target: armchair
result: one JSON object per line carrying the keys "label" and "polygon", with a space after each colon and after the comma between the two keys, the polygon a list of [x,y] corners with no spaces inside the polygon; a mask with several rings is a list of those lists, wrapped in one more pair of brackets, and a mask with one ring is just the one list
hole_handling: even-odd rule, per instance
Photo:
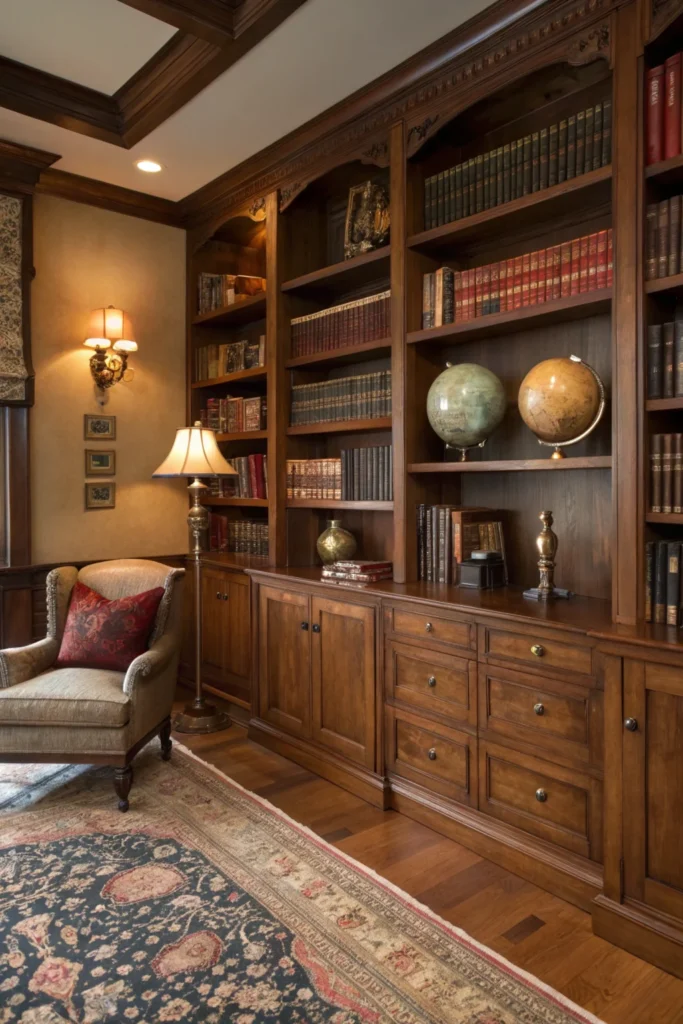
{"label": "armchair", "polygon": [[[40,762],[102,764],[114,766],[114,784],[121,812],[129,809],[128,797],[133,780],[132,761],[139,750],[156,734],[160,736],[162,757],[167,761],[172,749],[170,715],[174,695],[180,646],[183,569],[173,569],[154,561],[131,559],[92,564],[78,571],[72,567],[55,568],[47,577],[47,636],[33,645],[0,651],[0,762]],[[144,592],[158,586],[164,589],[147,651],[134,659],[125,673],[97,668],[54,668],[61,645],[71,593],[77,579],[110,601]]]}

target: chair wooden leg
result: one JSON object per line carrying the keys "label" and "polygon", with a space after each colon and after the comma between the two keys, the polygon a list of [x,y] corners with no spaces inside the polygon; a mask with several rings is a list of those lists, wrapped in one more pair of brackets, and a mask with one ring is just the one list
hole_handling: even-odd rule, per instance
{"label": "chair wooden leg", "polygon": [[171,723],[169,718],[162,726],[159,733],[161,748],[161,756],[164,761],[170,760],[173,745],[170,737],[171,735]]}
{"label": "chair wooden leg", "polygon": [[122,812],[126,812],[129,808],[128,794],[129,794],[133,780],[133,773],[132,764],[122,768],[118,767],[114,769],[114,786],[116,793],[119,798],[118,809]]}

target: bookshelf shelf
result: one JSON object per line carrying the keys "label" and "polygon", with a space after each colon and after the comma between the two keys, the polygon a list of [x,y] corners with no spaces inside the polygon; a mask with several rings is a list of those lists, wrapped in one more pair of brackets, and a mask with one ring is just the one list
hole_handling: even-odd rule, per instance
{"label": "bookshelf shelf", "polygon": [[374,280],[381,280],[389,275],[390,246],[383,247],[348,260],[342,261],[284,282],[281,286],[282,292],[302,291],[313,293],[333,294],[335,292],[343,292],[368,283]]}
{"label": "bookshelf shelf", "polygon": [[655,513],[651,512],[646,514],[645,519],[647,523],[656,524],[660,524],[683,525],[683,514],[679,513]]}
{"label": "bookshelf shelf", "polygon": [[212,325],[219,324],[225,326],[239,326],[262,319],[266,316],[266,293],[260,293],[256,295],[246,297],[229,306],[220,308],[203,314],[196,315],[192,321],[193,325]]}
{"label": "bookshelf shelf", "polygon": [[338,421],[290,426],[286,429],[287,436],[297,436],[333,433],[353,433],[388,430],[392,428],[392,417],[378,417],[359,420]]}
{"label": "bookshelf shelf", "polygon": [[666,411],[683,410],[683,397],[674,397],[676,398],[652,399],[647,400],[645,404],[646,411],[651,412]]}
{"label": "bookshelf shelf", "polygon": [[652,181],[662,185],[675,184],[679,182],[683,182],[683,155],[677,155],[675,157],[652,164],[646,167],[645,172],[645,176],[648,181]]}
{"label": "bookshelf shelf", "polygon": [[394,505],[392,501],[354,501],[334,499],[287,499],[286,508],[325,509],[332,509],[366,511],[393,511]]}
{"label": "bookshelf shelf", "polygon": [[569,457],[559,460],[554,460],[549,457],[544,459],[498,460],[475,462],[419,463],[408,464],[407,469],[409,473],[420,474],[467,473],[525,471],[556,471],[610,469],[612,465],[612,456],[586,456],[584,457]]}
{"label": "bookshelf shelf", "polygon": [[214,506],[219,507],[259,507],[268,508],[268,500],[264,498],[215,497],[210,497],[205,499],[202,503],[208,507]]}
{"label": "bookshelf shelf", "polygon": [[378,358],[388,354],[391,349],[391,338],[383,339],[337,349],[320,352],[314,354],[295,357],[286,361],[285,369],[295,369],[309,366],[314,368],[355,363]]}
{"label": "bookshelf shelf", "polygon": [[677,292],[683,289],[683,273],[671,276],[648,281],[645,282],[645,290],[647,294],[653,294],[671,292]]}
{"label": "bookshelf shelf", "polygon": [[267,439],[268,435],[268,430],[259,430],[257,431],[249,431],[234,433],[219,433],[215,436],[218,442],[226,442],[259,439]]}
{"label": "bookshelf shelf", "polygon": [[584,207],[609,203],[612,173],[611,164],[548,188],[528,195],[474,215],[413,235],[406,240],[408,248],[434,253],[455,243],[461,244],[465,242],[519,229],[537,223],[540,217],[554,218],[572,211],[578,202]]}
{"label": "bookshelf shelf", "polygon": [[601,289],[595,291],[553,300],[539,305],[529,306],[509,312],[493,314],[462,322],[409,332],[406,339],[409,344],[431,343],[452,344],[477,339],[519,332],[524,329],[590,317],[611,310],[612,289]]}
{"label": "bookshelf shelf", "polygon": [[199,381],[192,383],[191,388],[195,389],[210,388],[220,385],[236,383],[244,381],[252,381],[265,380],[267,376],[267,368],[264,366],[260,366],[209,379]]}

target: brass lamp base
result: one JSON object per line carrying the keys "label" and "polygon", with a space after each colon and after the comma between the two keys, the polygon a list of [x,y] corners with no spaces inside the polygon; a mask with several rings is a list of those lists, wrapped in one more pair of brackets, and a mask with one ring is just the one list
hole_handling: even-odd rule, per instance
{"label": "brass lamp base", "polygon": [[231,726],[231,721],[227,713],[217,709],[215,705],[205,702],[202,698],[201,702],[195,701],[186,705],[182,712],[175,716],[173,723],[173,728],[176,732],[192,734],[206,734],[226,729]]}

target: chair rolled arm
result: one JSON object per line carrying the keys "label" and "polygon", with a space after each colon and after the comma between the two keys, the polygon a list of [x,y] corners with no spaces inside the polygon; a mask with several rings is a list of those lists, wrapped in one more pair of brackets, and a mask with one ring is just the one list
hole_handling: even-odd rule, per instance
{"label": "chair rolled arm", "polygon": [[10,648],[0,651],[0,688],[7,688],[29,680],[50,668],[54,663],[58,655],[59,645],[56,637],[48,637],[24,647]]}
{"label": "chair rolled arm", "polygon": [[177,639],[171,634],[166,634],[154,643],[150,649],[137,657],[130,663],[123,682],[123,692],[129,696],[133,695],[135,689],[141,680],[161,672],[170,665],[177,653]]}

